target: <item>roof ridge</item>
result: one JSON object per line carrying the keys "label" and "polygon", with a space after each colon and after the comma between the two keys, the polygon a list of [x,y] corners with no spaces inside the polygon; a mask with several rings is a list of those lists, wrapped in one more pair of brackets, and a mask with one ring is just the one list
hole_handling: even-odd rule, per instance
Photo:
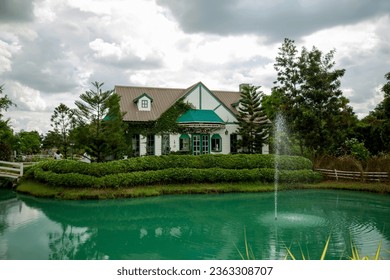
{"label": "roof ridge", "polygon": [[119,85],[115,85],[115,87],[130,88],[137,88],[141,89],[142,88],[150,89],[154,89],[171,90],[186,90],[186,88],[167,87],[163,87],[141,86],[129,86]]}

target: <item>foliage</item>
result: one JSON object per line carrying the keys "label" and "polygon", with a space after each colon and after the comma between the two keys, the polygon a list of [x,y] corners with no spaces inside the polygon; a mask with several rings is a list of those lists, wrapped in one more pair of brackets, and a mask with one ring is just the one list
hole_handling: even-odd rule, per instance
{"label": "foliage", "polygon": [[[179,99],[176,103],[163,113],[161,115],[157,121],[141,122],[128,122],[126,132],[127,139],[127,143],[132,144],[132,136],[135,135],[159,134],[170,133],[183,133],[183,128],[178,125],[176,121],[178,117],[184,113],[191,108],[190,104],[184,102],[183,99]],[[132,146],[131,148],[131,144],[129,147],[130,152],[127,154],[131,154]]]}
{"label": "foliage", "polygon": [[340,87],[340,78],[344,75],[345,69],[334,69],[334,50],[324,55],[316,46],[310,51],[303,47],[299,55],[293,40],[285,39],[276,58],[275,69],[278,73],[271,96],[262,103],[267,106],[266,111],[275,116],[277,111],[281,111],[286,117],[289,124],[289,130],[294,133],[296,138],[300,140],[301,154],[306,146],[315,155],[332,152],[339,147],[346,137],[350,135],[357,119],[348,103],[348,99],[343,96]]}
{"label": "foliage", "polygon": [[4,120],[2,119],[3,115],[2,116],[2,111],[7,111],[7,109],[11,106],[15,105],[8,97],[7,95],[3,96],[3,85],[0,85],[0,160],[10,160],[12,151],[13,150],[14,138],[13,132],[10,126],[9,125],[8,120]]}
{"label": "foliage", "polygon": [[359,142],[356,138],[351,138],[353,139],[348,139],[345,141],[346,153],[349,154],[350,154],[357,159],[361,161],[366,161],[369,159],[370,155],[370,153],[365,146],[364,143]]}
{"label": "foliage", "polygon": [[386,155],[375,156],[371,157],[367,162],[367,164],[366,171],[371,172],[369,171],[378,172],[388,172],[390,175],[390,154],[384,154]]}
{"label": "foliage", "polygon": [[[91,176],[100,177],[112,174],[125,173],[141,171],[161,170],[171,168],[187,168],[198,169],[215,168],[240,170],[245,169],[270,169],[274,168],[275,155],[265,155],[257,154],[253,155],[247,154],[235,154],[233,155],[202,155],[198,156],[190,155],[174,155],[154,156],[136,157],[123,160],[112,161],[103,163],[96,163],[86,164],[82,162],[69,160],[62,160],[58,161],[50,160],[41,162],[36,166],[44,171],[50,171],[58,174],[75,173],[83,174]],[[312,170],[312,165],[311,161],[305,158],[296,156],[278,156],[279,170]]]}
{"label": "foliage", "polygon": [[74,110],[72,110],[65,105],[62,102],[59,106],[54,109],[54,113],[51,117],[51,125],[55,130],[51,133],[60,136],[56,139],[60,139],[58,148],[60,148],[65,158],[67,158],[68,150],[70,143],[69,137],[72,129],[74,128],[75,124]]}
{"label": "foliage", "polygon": [[390,152],[390,71],[385,76],[386,82],[381,89],[384,95],[384,100],[380,103],[377,106],[372,112],[361,121],[357,131],[360,137],[367,145],[367,147],[372,154],[386,153]]}
{"label": "foliage", "polygon": [[325,155],[316,159],[315,164],[315,168],[329,169],[333,170],[334,169],[346,171],[363,172],[364,170],[362,163],[357,159],[351,155],[347,155],[338,157],[326,155]]}
{"label": "foliage", "polygon": [[[184,168],[169,168],[161,170],[139,171],[135,172],[111,174],[99,177],[76,173],[55,173],[51,171],[45,171],[41,168],[34,166],[29,172],[29,176],[31,176],[36,180],[56,186],[78,188],[112,188],[131,187],[144,185],[146,186],[159,184],[190,183],[208,183],[231,182],[252,182],[256,181],[263,182],[274,182],[274,169],[266,168],[261,169],[257,168],[253,169],[233,169],[211,168],[204,169]],[[310,170],[285,170],[280,172],[280,182],[290,183],[303,182],[317,182],[321,179],[321,175]]]}
{"label": "foliage", "polygon": [[13,148],[13,144],[15,143],[14,135],[12,130],[8,124],[8,121],[6,121],[0,120],[0,160],[10,161]]}
{"label": "foliage", "polygon": [[119,110],[119,96],[112,90],[102,91],[103,83],[93,82],[94,90],[90,90],[80,95],[81,101],[76,101],[75,104],[78,107],[75,113],[78,118],[78,126],[75,130],[75,138],[79,144],[79,148],[85,148],[89,154],[100,162],[104,160],[109,156],[118,156],[125,143],[124,130],[122,119],[123,114]]}
{"label": "foliage", "polygon": [[[93,163],[89,164],[68,160],[49,160],[38,163],[29,169],[26,173],[27,177],[56,186],[71,187],[85,187],[106,188],[131,187],[141,185],[184,183],[207,183],[230,182],[249,182],[253,181],[268,182],[273,182],[275,173],[274,166],[275,156],[271,155],[240,155],[227,155],[177,156],[173,155],[140,157],[102,163]],[[313,182],[321,180],[321,175],[311,170],[311,162],[307,159],[299,157],[280,156],[280,182],[292,183],[301,182]]]}
{"label": "foliage", "polygon": [[7,95],[2,96],[3,94],[3,85],[0,85],[0,121],[3,116],[2,113],[2,111],[7,111],[10,106],[16,106],[8,97]]}
{"label": "foliage", "polygon": [[16,137],[17,146],[16,148],[20,153],[25,154],[35,154],[40,152],[41,148],[41,139],[42,141],[40,134],[36,131],[32,131],[28,132],[26,131],[22,131],[15,135],[17,136]]}
{"label": "foliage", "polygon": [[239,146],[247,153],[261,153],[263,144],[265,143],[268,137],[269,126],[267,122],[267,118],[261,106],[260,100],[263,95],[263,91],[259,91],[260,86],[246,85],[242,85],[241,92],[240,105],[238,109],[237,122],[239,126],[237,133],[242,137],[239,142]]}

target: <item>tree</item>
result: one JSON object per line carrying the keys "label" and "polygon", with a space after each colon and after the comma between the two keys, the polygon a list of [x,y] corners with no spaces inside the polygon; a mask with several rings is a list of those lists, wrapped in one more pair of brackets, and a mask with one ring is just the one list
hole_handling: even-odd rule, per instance
{"label": "tree", "polygon": [[106,156],[110,156],[114,159],[118,159],[121,158],[122,154],[126,149],[127,145],[126,144],[125,132],[126,128],[122,118],[124,114],[120,111],[120,107],[119,103],[120,99],[120,96],[116,94],[112,94],[108,100],[108,106],[109,110],[106,116],[103,120],[102,126],[102,130],[104,134],[105,147],[104,152]]}
{"label": "tree", "polygon": [[9,120],[2,120],[3,116],[2,112],[7,111],[10,106],[16,106],[8,97],[7,95],[3,96],[3,85],[0,85],[0,160],[10,160],[15,140],[13,133],[13,131],[9,125]]}
{"label": "tree", "polygon": [[3,117],[2,112],[3,111],[7,111],[10,106],[16,106],[8,97],[7,95],[3,96],[3,85],[0,85],[0,119]]}
{"label": "tree", "polygon": [[[107,156],[115,154],[122,147],[118,143],[125,140],[119,140],[124,139],[122,135],[123,131],[118,124],[122,122],[122,115],[119,111],[119,101],[120,97],[112,90],[103,91],[102,88],[105,83],[93,82],[94,90],[90,90],[80,95],[81,101],[76,101],[77,110],[75,112],[78,118],[78,125],[76,132],[78,142],[83,144],[88,153],[99,161],[103,161]],[[114,132],[114,125],[120,130]]]}
{"label": "tree", "polygon": [[61,103],[59,106],[54,109],[54,113],[51,117],[51,125],[54,129],[54,133],[58,134],[60,137],[59,147],[62,151],[64,153],[64,157],[67,158],[67,154],[70,141],[69,137],[72,129],[73,129],[75,124],[74,111],[69,108],[64,104]]}
{"label": "tree", "polygon": [[20,131],[16,136],[18,145],[18,149],[20,153],[25,154],[36,154],[40,152],[41,148],[41,137],[37,131],[29,131],[31,132],[24,131]]}
{"label": "tree", "polygon": [[345,69],[334,69],[335,64],[334,59],[334,50],[324,55],[320,50],[315,47],[310,51],[303,47],[300,55],[293,41],[286,38],[276,58],[274,66],[276,71],[278,72],[272,94],[278,97],[273,98],[276,107],[273,111],[280,111],[286,116],[289,127],[289,131],[300,141],[301,153],[303,154],[304,147],[308,148],[314,156],[320,154],[327,152],[334,152],[345,140],[352,133],[352,129],[357,121],[352,109],[348,104],[349,100],[343,96],[340,87],[340,79],[345,74]]}
{"label": "tree", "polygon": [[259,90],[260,86],[246,85],[241,86],[241,95],[237,118],[238,129],[237,134],[242,136],[239,142],[239,146],[246,152],[251,153],[261,153],[263,144],[264,144],[268,137],[268,120],[261,106],[261,97],[263,96],[263,92]]}
{"label": "tree", "polygon": [[362,119],[360,123],[359,122],[358,132],[363,141],[366,143],[367,147],[372,154],[377,154],[382,152],[386,153],[390,152],[390,72],[384,75],[387,81],[381,89],[384,95],[384,100],[378,104],[376,108],[368,114],[369,115]]}

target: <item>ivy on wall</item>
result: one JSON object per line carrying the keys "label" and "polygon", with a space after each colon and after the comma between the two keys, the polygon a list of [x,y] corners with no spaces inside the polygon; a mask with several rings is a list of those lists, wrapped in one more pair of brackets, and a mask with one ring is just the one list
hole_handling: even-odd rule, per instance
{"label": "ivy on wall", "polygon": [[157,121],[139,122],[128,122],[127,133],[131,140],[132,135],[140,134],[142,135],[153,134],[176,133],[180,133],[184,130],[176,122],[179,116],[181,115],[191,108],[191,104],[183,102],[183,99],[179,99],[173,106],[163,113]]}

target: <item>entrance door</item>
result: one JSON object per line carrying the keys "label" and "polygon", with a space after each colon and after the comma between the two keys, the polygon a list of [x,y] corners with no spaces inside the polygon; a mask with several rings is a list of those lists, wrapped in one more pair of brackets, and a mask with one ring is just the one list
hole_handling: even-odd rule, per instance
{"label": "entrance door", "polygon": [[197,134],[192,136],[192,143],[193,155],[208,154],[209,154],[209,135],[205,134]]}
{"label": "entrance door", "polygon": [[209,154],[209,135],[202,135],[202,154]]}
{"label": "entrance door", "polygon": [[199,135],[193,135],[192,141],[193,151],[193,155],[199,155],[201,150],[201,136]]}

